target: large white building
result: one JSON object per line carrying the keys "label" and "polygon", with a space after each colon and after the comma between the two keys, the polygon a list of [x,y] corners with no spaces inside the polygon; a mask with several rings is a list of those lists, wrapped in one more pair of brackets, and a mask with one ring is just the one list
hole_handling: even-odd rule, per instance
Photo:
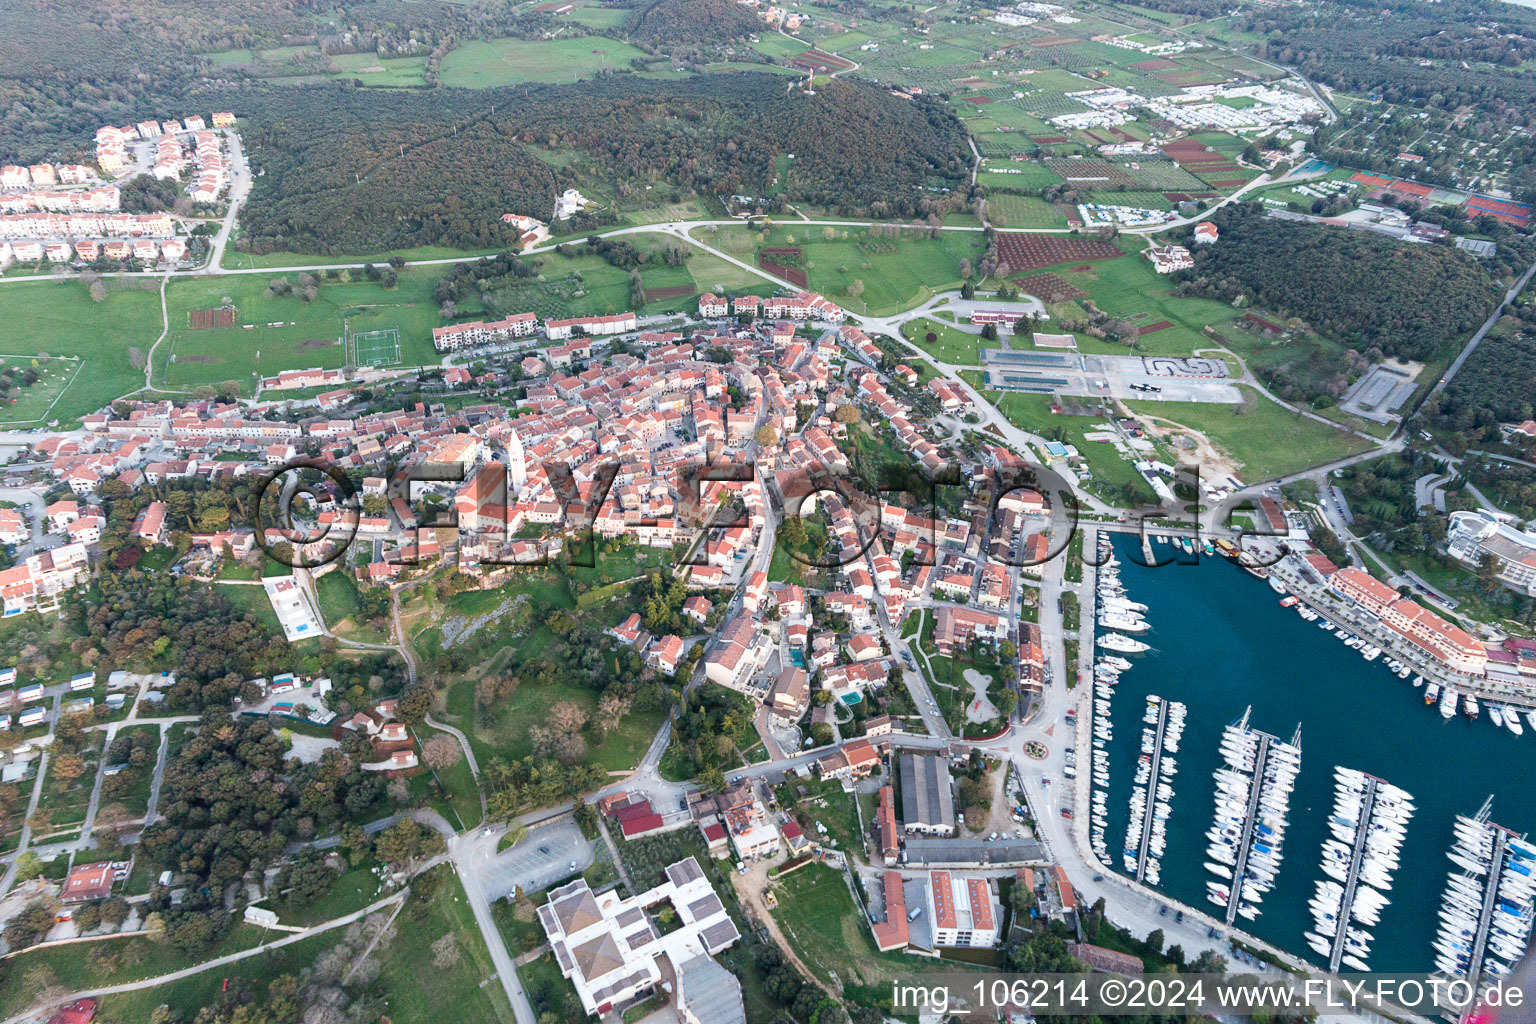
{"label": "large white building", "polygon": [[[613,890],[597,896],[582,878],[553,891],[548,902],[537,910],[562,975],[571,980],[588,1015],[605,1015],[650,992],[663,977],[658,958],[669,958],[673,975],[684,977],[684,1000],[692,978],[696,996],[710,991],[708,1001],[719,1012],[720,1004],[729,1002],[729,995],[701,969],[698,959],[716,954],[738,941],[738,930],[696,860],[692,857],[666,867],[664,883],[636,896],[622,900]],[[652,924],[648,910],[669,902],[679,926],[664,935]],[[740,1011],[718,1016],[720,1020],[743,1019]]]}
{"label": "large white building", "polygon": [[1476,569],[1484,553],[1490,553],[1499,561],[1499,579],[1506,586],[1520,594],[1536,597],[1536,532],[1518,530],[1511,522],[1504,521],[1485,511],[1458,511],[1450,515],[1447,534],[1447,552],[1469,568]]}
{"label": "large white building", "polygon": [[930,918],[934,945],[953,947],[990,947],[997,944],[1000,915],[992,900],[990,884],[986,878],[978,877],[961,878],[946,871],[934,871],[930,873],[928,890]]}

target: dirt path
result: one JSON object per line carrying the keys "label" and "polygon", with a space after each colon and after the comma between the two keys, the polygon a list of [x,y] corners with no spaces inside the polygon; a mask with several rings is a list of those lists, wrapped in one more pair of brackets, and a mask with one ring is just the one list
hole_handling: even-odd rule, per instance
{"label": "dirt path", "polygon": [[1187,435],[1195,444],[1194,450],[1180,449],[1181,455],[1192,456],[1194,460],[1211,479],[1222,479],[1229,475],[1239,476],[1241,464],[1215,446],[1205,434],[1170,420],[1147,413],[1140,413],[1136,416],[1143,424],[1148,434],[1155,438],[1166,439],[1179,434]]}
{"label": "dirt path", "polygon": [[835,998],[841,995],[830,984],[825,982],[800,959],[779,925],[763,898],[770,862],[758,861],[751,865],[746,876],[731,871],[731,882],[742,902],[750,908],[753,915],[766,927],[782,954],[807,980]]}

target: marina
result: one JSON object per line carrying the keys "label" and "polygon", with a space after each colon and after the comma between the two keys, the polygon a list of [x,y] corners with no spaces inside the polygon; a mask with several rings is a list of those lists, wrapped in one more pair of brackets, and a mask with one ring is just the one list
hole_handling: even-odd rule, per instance
{"label": "marina", "polygon": [[[1357,957],[1376,971],[1435,971],[1439,920],[1454,822],[1495,793],[1500,818],[1517,836],[1536,826],[1536,789],[1527,782],[1536,763],[1536,744],[1504,727],[1489,728],[1491,703],[1483,699],[1479,719],[1461,713],[1448,720],[1424,706],[1428,679],[1415,682],[1389,666],[1390,653],[1367,662],[1360,649],[1338,641],[1339,623],[1325,614],[1314,622],[1278,604],[1281,596],[1262,579],[1219,557],[1157,567],[1144,565],[1139,537],[1116,538],[1114,575],[1122,595],[1148,605],[1137,640],[1146,651],[1116,654],[1134,666],[1118,673],[1110,715],[1114,739],[1100,751],[1109,770],[1094,785],[1095,814],[1111,836],[1127,835],[1148,696],[1184,703],[1189,709],[1177,762],[1179,798],[1170,802],[1158,889],[1171,897],[1215,912],[1208,883],[1221,885],[1230,908],[1240,829],[1232,837],[1232,862],[1219,861],[1211,852],[1216,770],[1231,768],[1221,750],[1224,732],[1251,706],[1250,722],[1290,728],[1300,722],[1317,767],[1302,765],[1290,794],[1285,858],[1252,918],[1236,915],[1233,925],[1326,968],[1335,933],[1319,934],[1310,908],[1320,879],[1340,883],[1323,872],[1317,853],[1334,834],[1328,822],[1336,796],[1333,766],[1340,762],[1411,792],[1416,809],[1401,844],[1376,926],[1354,924],[1372,934],[1368,957]],[[1127,875],[1118,843],[1106,854],[1096,837],[1093,850],[1106,867]],[[1305,936],[1309,932],[1329,940],[1327,952],[1318,952]]]}
{"label": "marina", "polygon": [[1440,927],[1434,944],[1437,968],[1446,975],[1465,978],[1483,986],[1509,974],[1528,948],[1533,916],[1533,872],[1536,868],[1536,846],[1489,820],[1491,797],[1474,817],[1457,816],[1454,825],[1455,837],[1447,854],[1459,869],[1448,877],[1439,914]]}
{"label": "marina", "polygon": [[1401,790],[1377,778],[1349,768],[1335,768],[1335,802],[1328,822],[1332,837],[1324,842],[1322,868],[1327,877],[1318,881],[1316,893],[1310,903],[1316,931],[1307,933],[1308,944],[1321,955],[1326,948],[1330,971],[1337,971],[1341,963],[1364,972],[1373,934],[1353,925],[1376,927],[1381,911],[1389,902],[1384,893],[1392,888],[1392,872],[1399,864],[1398,854],[1414,807],[1410,798]]}
{"label": "marina", "polygon": [[1208,901],[1224,907],[1226,923],[1233,924],[1240,915],[1246,922],[1256,919],[1264,894],[1271,890],[1280,866],[1289,799],[1300,764],[1300,728],[1289,744],[1249,726],[1251,707],[1222,732],[1221,752],[1225,765],[1215,771],[1216,822],[1207,836],[1209,840],[1207,870],[1219,877],[1230,877],[1230,885],[1208,881]]}
{"label": "marina", "polygon": [[1142,744],[1131,800],[1131,811],[1123,857],[1127,872],[1150,885],[1159,885],[1161,870],[1160,860],[1166,849],[1166,823],[1171,811],[1172,779],[1177,770],[1174,758],[1168,755],[1176,753],[1188,710],[1182,703],[1165,701],[1155,694],[1146,698]]}

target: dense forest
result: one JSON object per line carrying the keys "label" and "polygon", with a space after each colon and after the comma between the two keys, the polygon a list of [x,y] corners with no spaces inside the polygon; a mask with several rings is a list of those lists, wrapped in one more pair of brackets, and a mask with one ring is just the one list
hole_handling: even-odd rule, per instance
{"label": "dense forest", "polygon": [[[510,211],[547,219],[558,190],[589,184],[624,195],[656,181],[688,193],[758,193],[767,191],[779,153],[796,155],[784,186],[787,198],[830,206],[839,214],[916,215],[932,197],[922,189],[931,179],[961,186],[967,164],[964,128],[938,104],[899,100],[880,88],[829,82],[813,96],[786,92],[781,78],[740,74],[726,79],[651,81],[618,75],[576,85],[477,91],[440,90],[433,93],[365,91],[345,87],[251,92],[239,97],[252,162],[261,172],[245,213],[241,247],[254,251],[345,253],[432,244],[482,249],[513,241],[498,217]],[[578,151],[597,163],[599,181],[573,180],[534,157],[527,144],[555,151]]]}
{"label": "dense forest", "polygon": [[1271,219],[1254,203],[1220,209],[1212,218],[1221,230],[1220,244],[1196,248],[1194,269],[1181,272],[1178,292],[1231,302],[1241,298],[1287,317],[1300,317],[1310,328],[1377,359],[1372,353],[1424,360],[1484,321],[1500,300],[1500,289],[1475,259],[1449,246],[1409,244],[1375,233]]}
{"label": "dense forest", "polygon": [[425,80],[435,84],[437,60],[465,40],[508,36],[533,39],[557,28],[565,35],[586,35],[585,27],[525,8],[516,0],[478,0],[474,3],[355,0],[338,4],[321,0],[12,0],[0,5],[0,151],[5,160],[76,159],[88,154],[94,130],[104,123],[130,123],[146,117],[169,118],[188,106],[208,111],[209,101],[192,99],[196,90],[242,82],[261,68],[215,65],[206,55],[240,48],[314,47],[314,71],[329,71],[328,55],[357,52],[426,55]]}
{"label": "dense forest", "polygon": [[628,40],[652,52],[665,52],[677,58],[695,50],[710,54],[733,42],[767,28],[749,10],[733,0],[638,0],[626,21],[625,27]]}
{"label": "dense forest", "polygon": [[1455,455],[1468,448],[1489,447],[1497,449],[1501,441],[1500,423],[1520,422],[1536,417],[1536,302],[1530,289],[1521,295],[1468,358],[1451,382],[1441,391],[1429,397],[1419,411],[1434,429],[1454,433],[1448,445]]}
{"label": "dense forest", "polygon": [[1392,103],[1409,101],[1451,111],[1467,105],[1511,126],[1525,126],[1536,95],[1536,77],[1517,69],[1536,56],[1536,14],[1513,4],[1476,0],[1446,0],[1440,4],[1399,7],[1384,18],[1380,4],[1367,0],[1334,0],[1325,4],[1256,6],[1234,24],[1240,30],[1265,37],[1258,47],[1259,56],[1295,67],[1311,78],[1340,89],[1378,96]]}

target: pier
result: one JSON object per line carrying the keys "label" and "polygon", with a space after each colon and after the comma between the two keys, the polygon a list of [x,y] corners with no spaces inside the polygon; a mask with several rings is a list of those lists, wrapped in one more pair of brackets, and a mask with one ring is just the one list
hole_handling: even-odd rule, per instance
{"label": "pier", "polygon": [[1167,724],[1169,702],[1163,699],[1159,706],[1155,740],[1152,753],[1151,770],[1146,790],[1145,813],[1139,843],[1136,878],[1142,881],[1148,857],[1149,846],[1155,819],[1154,811],[1157,788],[1160,777],[1160,766],[1163,750],[1163,742]]}
{"label": "pier", "polygon": [[1352,855],[1340,907],[1337,931],[1334,937],[1330,956],[1329,967],[1330,972],[1337,973],[1344,951],[1347,938],[1348,924],[1354,896],[1359,884],[1359,874],[1366,847],[1366,843],[1379,780],[1367,774],[1365,792],[1353,846]]}
{"label": "pier", "polygon": [[1495,826],[1494,854],[1487,879],[1483,902],[1469,965],[1469,977],[1476,979],[1481,975],[1488,937],[1498,896],[1499,883],[1502,875],[1507,834],[1503,829]]}
{"label": "pier", "polygon": [[[1270,743],[1277,738],[1257,730],[1252,730],[1259,740],[1256,753],[1243,829],[1238,848],[1237,860],[1233,870],[1232,884],[1226,909],[1226,924],[1234,924],[1241,899],[1241,889],[1254,831],[1257,821],[1257,812],[1263,786],[1263,774],[1268,755]],[[1248,716],[1246,711],[1243,718],[1245,728]]]}

